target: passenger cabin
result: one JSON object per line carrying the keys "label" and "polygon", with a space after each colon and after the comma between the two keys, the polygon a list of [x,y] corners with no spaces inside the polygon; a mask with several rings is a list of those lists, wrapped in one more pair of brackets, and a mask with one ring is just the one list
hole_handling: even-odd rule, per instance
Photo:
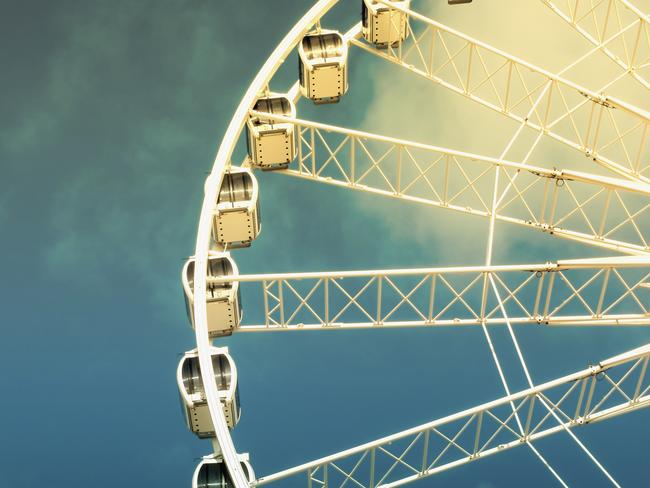
{"label": "passenger cabin", "polygon": [[348,87],[347,82],[347,67],[348,47],[340,33],[336,31],[326,30],[322,30],[307,34],[298,46],[299,60],[299,74],[300,86],[302,94],[316,103],[334,103],[339,101],[342,95],[346,93]]}
{"label": "passenger cabin", "polygon": [[[407,38],[409,33],[408,26],[408,14],[380,3],[375,0],[362,0],[362,32],[365,39],[369,42],[379,47],[395,46]],[[392,2],[397,5],[408,9],[410,5],[410,0],[399,0]]]}
{"label": "passenger cabin", "polygon": [[[215,431],[208,406],[201,376],[201,372],[197,350],[187,351],[179,363],[177,370],[177,382],[180,396],[188,428],[200,438],[214,437]],[[228,352],[228,348],[212,348],[211,355],[215,381],[219,393],[219,397],[228,426],[232,429],[238,423],[241,413],[237,382],[237,370],[233,359]]]}
{"label": "passenger cabin", "polygon": [[[198,465],[194,473],[192,484],[192,488],[235,488],[225,464],[220,456],[213,455],[204,457]],[[255,475],[249,460],[249,455],[245,453],[238,455],[244,473],[250,484],[255,480]]]}
{"label": "passenger cabin", "polygon": [[224,173],[214,213],[212,232],[214,241],[221,245],[229,248],[246,247],[259,235],[261,228],[259,201],[259,192],[257,180],[249,169],[237,167],[232,167]]}
{"label": "passenger cabin", "polygon": [[[266,170],[286,168],[295,158],[296,147],[294,124],[285,122],[281,122],[262,116],[250,116],[247,122],[247,149],[252,164]],[[295,104],[285,95],[272,93],[265,97],[258,99],[253,107],[253,111],[294,118],[296,117]]]}
{"label": "passenger cabin", "polygon": [[[242,315],[240,292],[238,281],[219,283],[207,283],[206,287],[207,311],[207,324],[210,337],[215,337],[231,335],[233,329],[239,325]],[[210,252],[208,259],[207,278],[220,278],[239,274],[237,266],[228,253]],[[186,261],[182,271],[182,281],[188,317],[193,328],[195,327],[194,314],[194,285],[195,261],[193,257]]]}

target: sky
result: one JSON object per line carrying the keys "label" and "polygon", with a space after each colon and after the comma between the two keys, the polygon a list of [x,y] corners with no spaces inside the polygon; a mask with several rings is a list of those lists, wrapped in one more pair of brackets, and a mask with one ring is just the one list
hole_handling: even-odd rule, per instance
{"label": "sky", "polygon": [[[174,381],[179,356],[196,345],[186,318],[180,284],[180,269],[185,258],[192,253],[205,178],[232,113],[263,61],[309,5],[296,0],[223,2],[203,1],[8,2],[0,19],[0,93],[0,212],[4,341],[0,341],[0,429],[0,487],[188,486],[198,458],[210,451],[209,443],[196,438],[185,428]],[[229,347],[239,368],[242,419],[232,434],[238,450],[249,453],[257,475],[265,475],[504,395],[480,329],[389,330],[237,335],[219,342]],[[241,273],[483,264],[486,223],[466,216],[263,173],[260,180],[264,231],[252,247],[235,253]],[[350,91],[339,104],[315,107],[302,100],[297,111],[308,118],[496,156],[514,129],[513,124],[438,87],[352,49],[350,57]],[[537,1],[484,0],[451,9],[444,2],[420,1],[413,6],[459,29],[552,70],[559,70],[587,48],[584,43]],[[649,332],[637,329],[519,328],[517,332],[536,383],[575,371],[606,357],[648,343]],[[575,431],[624,487],[647,485],[647,412],[641,411]],[[419,482],[418,486],[459,486],[477,488],[554,486],[551,476],[526,449],[516,449]],[[504,224],[497,227],[495,263],[532,262],[607,254]],[[609,486],[604,478],[564,435],[540,441],[538,446],[571,486]],[[599,171],[582,156],[545,143],[534,155],[536,163]],[[524,384],[504,330],[494,330],[494,339],[514,389]],[[580,82],[597,84],[615,68],[596,56],[569,75]],[[358,20],[358,2],[345,2],[325,20],[343,31]],[[274,90],[283,91],[297,78],[295,58],[289,58],[271,85]],[[611,89],[618,95],[647,106],[635,88],[623,82]],[[637,0],[637,5],[650,12],[649,0]]]}

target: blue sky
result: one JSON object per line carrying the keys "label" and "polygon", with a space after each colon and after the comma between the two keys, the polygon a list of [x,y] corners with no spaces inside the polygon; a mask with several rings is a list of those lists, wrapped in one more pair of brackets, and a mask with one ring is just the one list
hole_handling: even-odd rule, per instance
{"label": "blue sky", "polygon": [[[188,486],[197,458],[209,452],[210,444],[192,437],[183,424],[174,377],[179,354],[195,345],[186,319],[179,281],[181,262],[192,252],[204,180],[228,121],[249,82],[280,39],[308,6],[302,1],[240,2],[191,1],[89,2],[12,2],[0,19],[1,66],[0,129],[0,221],[3,262],[3,332],[0,359],[1,415],[0,486],[10,488],[36,487]],[[250,452],[255,471],[261,476],[503,395],[480,329],[432,330],[244,335],[225,340],[239,367],[243,417],[233,434],[238,450]],[[424,266],[434,264],[480,264],[485,244],[468,231],[486,223],[422,208],[267,174],[260,176],[264,232],[257,243],[235,256],[242,272]],[[396,98],[403,105],[391,127],[375,100],[384,97],[398,73],[378,71],[374,61],[353,52],[350,95],[339,105],[314,108],[301,103],[302,113],[353,126],[461,148],[490,143],[490,118],[478,119],[470,131],[462,103],[450,110],[451,95],[414,80],[409,95]],[[517,332],[537,382],[579,369],[604,357],[648,342],[646,330],[529,329]],[[575,431],[625,487],[647,485],[647,412],[640,412]],[[527,450],[520,449],[420,482],[419,486],[465,486],[475,488],[554,486],[552,479]],[[496,259],[500,262],[545,261],[558,255],[585,256],[595,253],[522,230],[502,227]],[[608,486],[601,474],[580,455],[565,435],[538,443],[571,486]],[[509,10],[505,19],[526,17],[534,53],[558,61],[563,36],[549,36],[550,13],[532,7]],[[524,386],[504,331],[493,332],[514,385]],[[343,28],[357,20],[357,1],[345,3],[328,21]],[[424,7],[461,27],[465,20],[439,3]],[[297,76],[291,59],[273,87],[281,91]],[[496,40],[522,53],[523,47],[508,40],[514,32],[499,32]],[[476,12],[466,21],[478,36],[485,24]],[[427,125],[417,122],[418,110],[427,114]]]}

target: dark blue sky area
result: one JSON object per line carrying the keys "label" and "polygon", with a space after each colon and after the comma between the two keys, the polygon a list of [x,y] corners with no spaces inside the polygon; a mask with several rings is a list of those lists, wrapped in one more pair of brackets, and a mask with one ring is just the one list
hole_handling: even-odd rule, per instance
{"label": "dark blue sky area", "polygon": [[[194,337],[186,318],[179,280],[182,261],[192,253],[204,180],[228,121],[244,91],[273,48],[308,6],[296,0],[270,2],[170,1],[59,1],[4,2],[0,19],[0,222],[3,278],[1,282],[3,339],[0,343],[0,488],[73,487],[187,487],[198,457],[210,452],[210,443],[196,439],[184,427],[174,376],[179,354],[194,347]],[[239,366],[243,416],[233,435],[239,451],[248,451],[259,476],[502,396],[503,394],[480,329],[472,329],[242,335],[225,340]],[[424,215],[443,215],[410,204],[389,214],[395,203],[267,174],[261,176],[263,229],[259,243],[235,256],[243,272],[423,266],[449,261],[451,240],[434,234],[426,241]],[[649,336],[644,330],[529,329],[518,334],[537,382],[580,369],[605,357],[643,344]],[[576,431],[624,486],[648,487],[647,462],[648,412],[643,411]],[[421,482],[417,486],[459,486],[477,488],[555,486],[548,473],[524,447]],[[539,447],[572,486],[609,486],[565,435],[539,442]],[[351,92],[356,98],[322,109],[325,118],[346,120],[351,127],[364,121],[374,96],[372,64],[354,53]],[[547,260],[541,238],[513,230],[514,251],[498,255],[502,262]],[[460,233],[456,264],[481,262],[484,244]],[[494,333],[515,389],[524,385],[504,331]],[[340,25],[351,25],[358,16],[358,1],[346,3],[330,20],[347,19]],[[415,222],[420,238],[390,231],[397,220]],[[280,78],[296,78],[292,59]],[[567,245],[572,258],[584,251]],[[469,219],[467,229],[485,224]]]}

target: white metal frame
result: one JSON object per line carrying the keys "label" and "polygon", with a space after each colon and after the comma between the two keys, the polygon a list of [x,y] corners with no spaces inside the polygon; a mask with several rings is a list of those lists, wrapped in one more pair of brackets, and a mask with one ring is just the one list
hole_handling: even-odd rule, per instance
{"label": "white metal frame", "polygon": [[[411,42],[406,41],[395,48],[380,49],[360,39],[352,40],[353,45],[422,76],[446,88],[583,153],[589,158],[623,177],[649,182],[650,164],[641,160],[648,149],[650,114],[621,100],[608,96],[604,92],[616,79],[598,91],[591,90],[518,58],[418,13],[386,0],[377,0],[409,15],[411,22],[409,29]],[[412,25],[415,20],[424,25],[423,31],[415,33]],[[618,157],[614,159],[608,152],[615,150]],[[448,46],[459,44],[454,50]]]}
{"label": "white metal frame", "polygon": [[[273,474],[259,478],[253,486],[259,486],[297,475],[306,475],[308,486],[334,488],[347,486],[391,488],[444,471],[580,426],[601,421],[632,411],[650,406],[650,379],[647,374],[650,357],[650,344],[608,359],[586,369],[522,391],[362,445]],[[518,412],[525,420],[522,433],[515,424]],[[515,410],[511,412],[510,404],[515,404]]]}
{"label": "white metal frame", "polygon": [[[553,325],[650,325],[650,254],[640,218],[649,205],[634,209],[622,202],[626,216],[621,224],[636,228],[638,243],[614,239],[602,222],[597,226],[587,212],[589,198],[570,192],[573,202],[566,219],[556,218],[559,186],[585,185],[609,200],[623,201],[623,195],[648,196],[649,171],[642,161],[650,114],[624,102],[587,89],[386,0],[379,1],[426,25],[423,35],[409,27],[408,40],[381,51],[359,39],[359,23],[345,35],[346,41],[425,77],[540,132],[574,148],[628,181],[565,170],[550,170],[522,163],[487,157],[291,118],[298,129],[298,167],[282,173],[446,208],[489,218],[491,224],[486,266],[469,267],[230,276],[228,281],[261,283],[265,308],[264,323],[240,325],[239,331],[434,325],[482,325],[490,343],[487,324],[543,323]],[[508,393],[505,398],[258,480],[252,485],[263,484],[306,471],[308,485],[330,486],[335,471],[344,477],[341,485],[394,486],[526,443],[563,485],[567,486],[531,444],[535,439],[561,431],[567,431],[615,486],[619,485],[569,430],[573,427],[648,406],[650,386],[645,385],[650,345],[579,372],[515,394]],[[194,303],[195,334],[203,384],[216,434],[213,443],[215,454],[223,458],[235,488],[249,487],[222,411],[211,359],[212,346],[207,331],[206,285],[220,280],[205,277],[213,212],[221,181],[256,98],[267,91],[271,77],[303,37],[338,0],[319,0],[298,22],[275,49],[246,91],[227,129],[206,184],[195,249]],[[514,266],[491,265],[491,246],[496,219],[520,224],[633,256]],[[432,167],[412,155],[418,150],[434,156],[446,166],[457,168],[465,179],[463,192],[481,193],[466,165],[479,166],[495,177],[492,205],[480,209],[456,203],[451,196],[431,188],[436,198],[410,196],[400,168],[407,158],[415,164],[415,179],[432,186],[426,174]],[[436,467],[424,441],[419,464],[411,466],[405,458],[419,440],[441,434],[441,426],[466,419],[463,429],[452,436],[443,436],[446,450],[455,449],[464,454],[458,460]],[[432,42],[453,36],[465,46],[447,56],[443,63],[458,75],[454,83],[441,78],[420,46],[428,31]],[[607,44],[638,24],[647,33],[647,18],[640,14],[638,22],[620,27],[615,34],[593,40],[594,48],[609,56],[643,85],[644,80],[633,72],[635,58],[617,60]],[[367,153],[371,168],[387,182],[389,190],[366,184],[357,169],[356,149]],[[524,195],[539,181],[546,189],[535,214]],[[507,216],[502,211],[513,199],[525,204],[533,218]],[[582,215],[591,228],[586,232],[560,226],[572,215]],[[366,456],[372,464],[370,483],[360,483],[355,474]],[[337,322],[336,315],[355,308],[369,319],[365,321]],[[387,454],[392,463],[382,479],[375,472],[376,455]],[[459,438],[465,428],[474,428],[474,447],[462,448]],[[627,159],[620,161],[609,157],[606,150],[614,144],[622,145]],[[402,452],[394,454],[386,444],[414,436]],[[484,443],[484,421],[489,418],[497,423],[495,434]],[[588,126],[578,128],[573,115],[580,110],[589,110]],[[566,411],[565,401],[573,391],[580,391],[575,411]],[[351,470],[339,467],[341,458],[361,454]],[[398,155],[396,168],[387,169],[381,164],[391,151]],[[639,132],[637,152],[629,151],[625,144],[632,133]],[[362,301],[362,294],[372,285],[376,287],[370,309]],[[388,482],[396,466],[412,470],[411,474]],[[616,137],[603,141],[603,120],[610,122]],[[322,176],[327,165],[341,170],[339,180]],[[456,59],[465,50],[470,55],[462,76]],[[625,301],[635,304],[635,313],[617,312],[616,307]],[[389,152],[374,157],[369,144],[384,144]],[[495,71],[487,68],[486,56],[496,57],[503,64]],[[305,310],[317,318],[311,323],[293,321]],[[444,318],[440,311],[465,310],[468,316]],[[494,90],[498,104],[480,94],[482,86]],[[556,130],[564,121],[574,128],[570,137]],[[341,283],[361,279],[362,285],[352,292]],[[631,393],[624,384],[635,372],[639,376]],[[522,83],[523,96],[515,100],[514,79]],[[327,138],[337,133],[346,140],[335,147]],[[513,435],[509,441],[493,445],[500,432]],[[339,155],[346,143],[353,147],[346,162]],[[497,87],[497,73],[507,71],[506,85]],[[507,175],[505,190],[498,196],[500,173]],[[585,295],[586,288],[598,285],[597,299]],[[423,68],[408,62],[409,53],[421,58]],[[552,400],[551,391],[569,387],[558,400]],[[480,297],[478,309],[467,302],[474,292]],[[441,306],[439,290],[445,286],[449,299]],[[610,386],[597,397],[597,379]],[[288,92],[291,99],[300,97],[298,83]],[[476,62],[484,78],[473,83]],[[534,85],[527,84],[525,71],[538,79]],[[470,279],[461,289],[454,281],[459,277]],[[388,292],[398,300],[388,309]],[[614,380],[609,370],[622,370],[622,375]],[[511,414],[496,413],[497,409],[510,406]],[[524,430],[519,412],[528,411]],[[623,400],[613,406],[606,403],[615,396]],[[335,288],[342,292],[342,301],[333,298]],[[559,283],[565,287],[565,294],[557,298]],[[403,309],[413,315],[396,319]],[[585,38],[574,17],[570,21]],[[538,419],[539,404],[547,411]],[[291,294],[296,307],[288,311]],[[534,183],[522,183],[524,173]],[[625,118],[627,126],[620,126],[619,115]],[[326,151],[317,148],[316,139],[321,141]],[[445,176],[444,185],[448,186],[452,176]],[[526,288],[534,281],[533,294]],[[577,306],[581,313],[567,311]],[[552,107],[560,99],[560,109]],[[627,0],[617,1],[627,7]]]}
{"label": "white metal frame", "polygon": [[[497,220],[535,228],[568,239],[624,253],[650,255],[650,216],[650,184],[563,169],[551,170],[537,166],[509,161],[305,120],[274,116],[279,122],[292,123],[298,130],[297,169],[287,169],[282,173],[297,177],[484,217],[491,216],[490,199],[493,186],[485,184],[499,167],[506,176],[507,185],[496,209]],[[628,242],[612,237],[627,227],[634,228],[636,242]],[[640,196],[647,199],[633,209],[626,201]],[[611,221],[610,210],[614,207],[623,213],[618,220]],[[462,182],[455,189],[450,183],[455,180]]]}
{"label": "white metal frame", "polygon": [[[557,0],[540,0],[595,47],[608,57],[646,89],[650,89],[650,84],[645,77],[638,73],[638,68],[647,67],[650,59],[641,60],[637,56],[643,45],[650,52],[650,22],[647,16],[627,0],[611,0],[589,3],[579,0],[570,0],[563,3]],[[619,38],[623,48],[623,53],[616,53],[607,45]],[[616,34],[609,34],[613,24]]]}
{"label": "white metal frame", "polygon": [[[264,320],[260,323],[242,325],[236,330],[242,332],[389,327],[454,326],[508,323],[582,326],[613,325],[650,325],[650,257],[558,261],[554,263],[500,266],[477,266],[438,268],[240,275],[226,280],[257,284],[263,295],[259,301],[264,304]],[[495,288],[505,297],[496,301],[488,277],[495,281]],[[208,283],[221,283],[227,279],[207,278]],[[509,311],[508,316],[500,316],[501,305]],[[619,313],[624,302],[629,313]]]}

